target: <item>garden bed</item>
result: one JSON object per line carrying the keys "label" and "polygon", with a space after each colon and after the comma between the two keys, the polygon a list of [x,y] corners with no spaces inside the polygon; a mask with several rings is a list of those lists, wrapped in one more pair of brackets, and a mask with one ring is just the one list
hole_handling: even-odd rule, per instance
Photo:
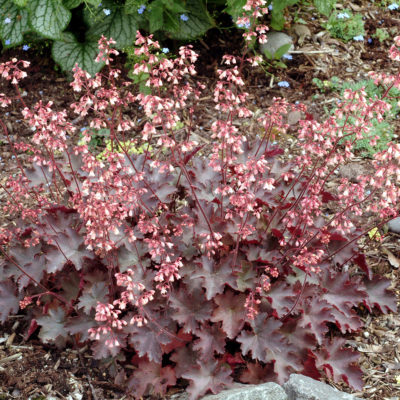
{"label": "garden bed", "polygon": [[[296,44],[292,60],[287,62],[288,69],[269,70],[275,75],[273,79],[261,70],[246,70],[246,87],[255,110],[264,109],[270,104],[273,97],[284,97],[290,102],[299,101],[307,105],[314,119],[321,119],[330,105],[340,98],[340,93],[328,88],[323,91],[312,80],[317,77],[321,82],[330,82],[333,76],[343,81],[349,80],[358,81],[367,78],[368,71],[377,71],[392,74],[398,72],[398,66],[388,60],[387,53],[391,44],[388,40],[382,43],[375,39],[368,43],[378,28],[400,27],[400,14],[372,6],[369,1],[353,5],[355,10],[365,17],[367,33],[363,42],[350,41],[346,44],[325,34],[316,36],[325,30],[307,12],[301,15],[312,35],[301,44]],[[87,399],[124,399],[124,388],[118,384],[119,380],[110,377],[110,368],[93,359],[87,348],[58,349],[54,346],[41,344],[34,336],[25,341],[29,328],[17,314],[0,327],[0,398],[26,398]],[[398,341],[400,326],[400,319],[397,314],[384,315],[370,314],[365,310],[359,310],[366,327],[357,334],[347,337],[350,345],[361,354],[360,364],[364,372],[365,386],[363,392],[355,393],[358,397],[375,400],[400,398],[400,385],[396,383],[396,376],[400,374],[400,347]],[[21,82],[24,102],[30,107],[39,100],[54,102],[54,109],[62,110],[75,100],[75,95],[68,83],[68,78],[55,71],[50,57],[28,52],[10,50],[1,55],[1,63],[13,57],[31,61],[27,78]],[[238,33],[233,41],[229,34],[223,35],[211,30],[204,39],[195,46],[200,55],[198,68],[200,79],[210,91],[202,94],[197,111],[199,125],[210,126],[215,117],[212,89],[216,81],[215,71],[218,66],[222,54],[238,50],[241,38]],[[392,281],[392,287],[400,301],[400,275],[397,257],[400,257],[399,235],[389,232],[381,243],[369,242],[366,252],[368,263],[374,272],[378,272]],[[4,182],[6,177],[17,172],[17,165],[4,135],[0,132],[0,182]],[[24,123],[18,109],[9,110],[4,119],[11,135],[27,141],[32,133]],[[284,136],[277,138],[285,147],[295,149],[297,114],[288,117],[292,127]],[[369,160],[361,155],[355,161],[354,169],[342,173],[357,174],[358,169],[368,168]],[[86,120],[77,118],[71,109],[67,112],[79,130],[88,124]],[[210,132],[206,130],[198,131],[199,141],[206,145],[211,144]],[[0,93],[12,95],[15,88],[0,80]],[[400,136],[400,120],[391,121],[395,131]],[[124,55],[117,58],[117,65],[123,70],[125,61]],[[137,119],[142,117],[138,110],[131,110],[132,117]],[[283,81],[289,82],[289,88],[281,88],[276,84]],[[7,216],[0,214],[0,224],[9,223]],[[181,386],[170,390],[170,394],[184,390]],[[352,392],[347,386],[334,385],[342,390]],[[77,141],[77,135],[70,140]]]}

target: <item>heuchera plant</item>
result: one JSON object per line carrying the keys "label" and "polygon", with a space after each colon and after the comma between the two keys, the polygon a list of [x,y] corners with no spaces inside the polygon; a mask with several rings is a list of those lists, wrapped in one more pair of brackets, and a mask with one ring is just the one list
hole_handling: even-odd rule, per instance
{"label": "heuchera plant", "polygon": [[[355,332],[363,326],[356,308],[362,304],[370,311],[376,308],[383,313],[396,310],[395,296],[387,290],[391,282],[372,273],[357,243],[374,227],[378,227],[398,214],[400,144],[391,143],[371,161],[372,172],[351,182],[343,178],[338,188],[330,184],[336,168],[352,160],[354,144],[370,130],[372,118],[381,119],[388,106],[384,100],[367,99],[364,91],[347,91],[335,115],[320,123],[310,117],[299,123],[298,152],[289,158],[274,141],[273,132],[286,129],[284,115],[290,110],[305,110],[305,105],[291,105],[279,97],[257,121],[262,133],[255,141],[246,137],[243,126],[254,117],[247,105],[241,72],[245,62],[257,65],[259,59],[249,56],[246,47],[241,58],[225,55],[214,92],[216,119],[209,124],[212,146],[199,145],[195,140],[197,128],[196,107],[203,86],[194,79],[197,56],[190,46],[181,47],[176,59],[159,58],[160,44],[137,33],[137,54],[147,58],[135,66],[134,73],[149,73],[148,85],[153,94],[133,94],[129,82],[120,83],[119,70],[111,68],[113,40],[100,39],[98,60],[108,65],[108,74],[91,75],[75,66],[72,88],[82,96],[72,107],[78,115],[90,117],[92,129],[109,129],[111,146],[99,159],[89,151],[92,130],[83,131],[84,143],[69,148],[66,137],[76,130],[64,111],[53,111],[51,102],[23,108],[22,115],[34,132],[31,143],[13,143],[4,122],[0,122],[18,162],[21,175],[11,176],[1,187],[7,197],[2,211],[14,219],[14,224],[0,231],[2,259],[0,266],[0,322],[22,309],[30,322],[27,338],[37,330],[41,340],[62,346],[72,342],[77,346],[89,344],[95,358],[108,360],[120,381],[138,398],[147,394],[163,394],[181,378],[188,383],[187,390],[193,400],[209,391],[216,393],[236,380],[247,383],[274,381],[282,383],[295,371],[317,378],[323,373],[336,381],[343,380],[356,389],[362,388],[362,372],[356,365],[358,354],[349,348],[341,334]],[[238,23],[251,25],[244,35],[247,44],[255,37],[264,42],[267,28],[255,22],[267,11],[262,0],[248,0]],[[1,106],[9,107],[16,98],[24,105],[18,86],[29,63],[15,59],[0,65],[0,74],[17,88],[15,99],[0,94]],[[374,74],[375,83],[400,88],[400,77]],[[127,116],[127,108],[142,107],[147,121],[141,126]],[[18,159],[19,152],[31,152],[32,168],[25,168]],[[138,148],[151,142],[152,150],[139,155],[128,151],[130,143]],[[355,124],[337,124],[337,120],[356,114]],[[399,61],[400,52],[395,45],[390,50],[391,59]],[[138,367],[126,376],[121,367],[127,364]],[[369,213],[368,224],[363,226],[362,214]],[[400,47],[400,36],[394,42]]]}

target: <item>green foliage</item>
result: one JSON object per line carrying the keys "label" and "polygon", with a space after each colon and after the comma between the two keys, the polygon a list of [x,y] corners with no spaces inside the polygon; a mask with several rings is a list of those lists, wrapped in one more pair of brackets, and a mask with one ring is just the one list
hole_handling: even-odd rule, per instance
{"label": "green foliage", "polygon": [[274,54],[270,54],[272,53],[267,50],[262,51],[267,58],[267,59],[271,61],[274,60],[280,60],[284,54],[285,55],[288,52],[291,46],[291,43],[287,43],[278,48]]}
{"label": "green foliage", "polygon": [[[271,21],[270,26],[275,30],[281,31],[283,29],[285,22],[285,9],[300,2],[297,0],[273,0],[269,3],[272,5],[271,16]],[[326,16],[328,16],[332,10],[335,4],[335,0],[313,0],[313,5],[317,8],[318,12]]]}
{"label": "green foliage", "polygon": [[[16,47],[26,43],[27,38],[39,40],[47,39],[52,41],[52,57],[59,65],[63,71],[70,71],[76,63],[91,74],[98,72],[104,66],[95,62],[97,43],[101,35],[116,40],[116,48],[121,50],[133,45],[137,30],[158,35],[158,37],[184,41],[197,39],[217,25],[211,15],[218,16],[221,11],[229,14],[235,22],[243,13],[246,0],[105,0],[0,0],[0,37],[4,49]],[[271,0],[272,9],[270,26],[277,31],[284,27],[286,8],[299,2],[299,0]],[[333,6],[333,0],[313,0],[315,7],[323,14],[327,15]],[[139,77],[139,85],[143,77]]]}
{"label": "green foliage", "polygon": [[153,151],[153,147],[147,143],[137,146],[137,142],[130,140],[123,142],[118,142],[120,144],[112,143],[110,139],[105,140],[106,147],[100,154],[95,157],[99,160],[107,160],[107,154],[111,152],[118,153],[122,153],[126,152],[131,155],[139,155],[148,152],[151,154]]}
{"label": "green foliage", "polygon": [[180,40],[192,40],[202,36],[211,28],[216,24],[209,14],[206,6],[206,2],[202,0],[155,0],[152,2],[140,0],[127,0],[124,9],[126,14],[131,15],[140,15],[141,25],[147,32],[154,33],[161,32],[167,37]]}
{"label": "green foliage", "polygon": [[241,16],[243,12],[243,7],[246,3],[246,0],[227,0],[226,2],[227,8],[226,6],[225,12],[226,12],[231,15],[233,20],[237,20],[237,18]]}
{"label": "green foliage", "polygon": [[61,66],[64,71],[71,71],[76,62],[82,68],[92,75],[99,71],[103,67],[104,63],[98,63],[94,62],[98,52],[98,46],[96,41],[90,41],[81,43],[77,41],[74,35],[68,32],[64,32],[61,40],[55,41],[52,48],[52,55],[54,60]]}
{"label": "green foliage", "polygon": [[[8,0],[0,0],[0,14],[1,18],[0,23],[0,38],[2,39],[3,47],[11,47],[19,45],[23,42],[23,34],[29,31],[28,20],[28,11],[25,9],[19,9],[16,5],[12,3]],[[9,17],[10,23],[6,23],[5,19]]]}
{"label": "green foliage", "polygon": [[[392,122],[400,112],[400,108],[398,105],[398,98],[400,95],[400,90],[393,88],[389,91],[386,101],[391,105],[391,110],[384,115],[384,120],[380,123],[374,118],[372,122],[373,125],[367,137],[379,136],[376,146],[372,147],[369,143],[369,138],[362,139],[357,141],[355,148],[360,151],[362,156],[370,158],[376,153],[381,151],[387,148],[387,143],[393,140],[394,136],[394,128]],[[363,80],[359,82],[342,82],[338,77],[333,77],[328,81],[322,81],[316,78],[313,79],[313,83],[324,93],[330,92],[336,92],[342,97],[346,89],[350,89],[356,91],[364,87],[367,97],[374,99],[380,99],[385,90],[383,87],[375,85],[373,80]],[[349,117],[348,123],[351,124],[356,119],[353,117]],[[329,111],[332,115],[334,112],[334,108]],[[345,123],[343,119],[340,123]]]}
{"label": "green foliage", "polygon": [[[92,133],[90,142],[88,144],[89,149],[93,152],[99,147],[103,146],[107,139],[110,135],[110,133],[109,129],[105,129],[93,130],[89,128],[83,128],[82,127],[81,132],[87,129],[88,129],[93,132]],[[77,145],[81,145],[85,144],[82,133],[80,133],[80,139]]]}
{"label": "green foliage", "polygon": [[313,2],[315,7],[317,8],[318,12],[326,16],[329,16],[336,2],[335,0],[314,0]]}
{"label": "green foliage", "polygon": [[267,75],[272,75],[274,74],[269,71],[272,69],[286,69],[287,65],[281,60],[282,56],[286,54],[292,45],[289,43],[284,45],[277,49],[277,51],[273,54],[267,50],[262,51],[265,57],[266,58],[261,65],[261,66],[266,74]]}
{"label": "green foliage", "polygon": [[[92,153],[97,153],[100,148],[101,152],[97,154],[96,158],[99,160],[105,160],[107,154],[111,152],[116,153],[122,153],[126,152],[131,155],[138,155],[143,154],[146,152],[153,153],[153,147],[147,143],[139,145],[133,140],[122,141],[116,142],[112,142],[110,138],[110,130],[106,128],[95,130],[90,129],[92,128],[82,128],[82,131],[88,129],[92,131],[91,139],[88,145],[89,148]],[[78,141],[78,145],[82,145],[85,144],[82,133],[80,133],[80,140]]]}
{"label": "green foliage", "polygon": [[[365,34],[364,25],[361,14],[353,14],[349,9],[345,9],[340,12],[336,11],[332,13],[324,27],[330,32],[330,34],[334,37],[342,40],[347,42],[357,36],[363,35]],[[338,18],[338,14],[346,14],[349,18]]]}
{"label": "green foliage", "polygon": [[272,0],[271,23],[270,22],[271,27],[275,30],[282,30],[284,26],[285,21],[284,14],[284,10],[288,7],[293,5],[297,3],[299,0]]}
{"label": "green foliage", "polygon": [[375,34],[374,34],[371,36],[378,39],[380,43],[382,43],[386,40],[390,38],[390,36],[388,32],[385,28],[377,28]]}
{"label": "green foliage", "polygon": [[53,41],[52,54],[53,58],[60,66],[63,71],[70,71],[76,63],[91,74],[98,72],[104,66],[95,62],[98,40],[103,35],[116,41],[116,48],[122,49],[132,45],[135,39],[137,30],[142,29],[151,33],[159,33],[171,38],[181,40],[192,40],[205,34],[208,29],[212,28],[215,24],[207,10],[205,0],[157,0],[153,1],[135,0],[118,1],[106,0],[56,0],[0,0],[0,38],[4,48],[15,47],[24,43],[28,36],[37,40],[49,39]]}

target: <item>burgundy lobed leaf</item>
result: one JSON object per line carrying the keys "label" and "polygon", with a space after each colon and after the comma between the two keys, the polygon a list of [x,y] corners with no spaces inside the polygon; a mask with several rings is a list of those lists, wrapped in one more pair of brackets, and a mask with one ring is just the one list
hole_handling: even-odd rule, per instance
{"label": "burgundy lobed leaf", "polygon": [[62,308],[60,307],[54,309],[49,309],[48,314],[44,316],[36,318],[37,323],[41,326],[39,336],[43,342],[47,343],[56,341],[58,337],[66,338],[68,335],[65,329],[66,314]]}
{"label": "burgundy lobed leaf", "polygon": [[278,281],[272,285],[270,290],[266,293],[265,297],[271,304],[274,310],[275,317],[281,318],[288,313],[293,306],[296,300],[296,295],[293,291],[292,287],[283,281]]}
{"label": "burgundy lobed leaf", "polygon": [[340,331],[344,334],[348,332],[354,332],[359,330],[363,326],[363,322],[354,310],[346,310],[346,312],[342,312],[338,309],[336,307],[332,307],[330,311],[333,316],[334,316],[336,321],[336,325]]}
{"label": "burgundy lobed leaf", "polygon": [[91,317],[87,315],[81,315],[74,317],[70,317],[68,321],[65,325],[65,330],[71,335],[76,335],[78,341],[83,342],[87,341],[90,338],[88,330],[98,325],[97,324],[96,321]]}
{"label": "burgundy lobed leaf", "polygon": [[162,351],[166,354],[170,353],[174,350],[178,349],[185,346],[189,343],[192,342],[193,336],[192,334],[186,333],[181,328],[174,336],[170,342],[166,344],[161,344]]}
{"label": "burgundy lobed leaf", "polygon": [[357,390],[362,390],[363,386],[362,376],[363,374],[360,368],[356,364],[360,355],[348,348],[344,348],[345,339],[337,338],[333,341],[325,340],[322,348],[314,353],[316,356],[316,366],[319,368],[324,370],[328,377],[338,382],[342,380],[352,387]]}
{"label": "burgundy lobed leaf", "polygon": [[72,262],[77,270],[81,269],[84,262],[85,258],[90,258],[94,255],[86,249],[82,235],[80,235],[73,229],[66,227],[63,232],[59,232],[56,236],[54,234],[52,239],[56,242],[57,246],[51,246],[47,251],[45,255],[47,270],[50,273],[58,272],[68,261]]}
{"label": "burgundy lobed leaf", "polygon": [[14,283],[10,280],[0,282],[0,322],[3,323],[7,320],[8,316],[12,313],[17,313],[19,309],[19,304],[20,296],[17,295],[17,289]]}
{"label": "burgundy lobed leaf", "polygon": [[364,303],[370,312],[376,306],[382,313],[397,312],[397,304],[396,297],[393,292],[389,291],[388,289],[391,285],[391,281],[382,277],[374,275],[371,280],[365,282],[365,286],[368,297],[364,299]]}
{"label": "burgundy lobed leaf", "polygon": [[213,312],[211,319],[212,322],[222,322],[222,327],[228,338],[232,339],[238,335],[244,325],[246,317],[246,311],[244,306],[246,298],[245,294],[235,294],[233,291],[227,290],[224,294],[218,295],[214,298],[214,301],[217,305]]}
{"label": "burgundy lobed leaf", "polygon": [[344,272],[338,273],[332,273],[329,271],[325,270],[320,273],[321,283],[324,292],[321,298],[325,300],[344,314],[351,318],[352,316],[352,307],[355,307],[362,303],[366,297],[366,293],[363,289],[359,282],[350,279],[349,274]]}
{"label": "burgundy lobed leaf", "polygon": [[229,262],[224,262],[224,260],[218,263],[206,256],[202,256],[200,260],[196,263],[197,267],[193,275],[191,273],[191,279],[202,278],[203,286],[206,290],[206,299],[210,300],[224,291],[225,284],[235,288],[235,278],[232,273],[232,267]]}
{"label": "burgundy lobed leaf", "polygon": [[199,353],[196,351],[194,351],[191,344],[179,348],[175,350],[172,354],[170,358],[176,364],[175,369],[175,373],[178,378],[181,378],[186,372],[191,371],[195,368],[195,370],[198,366],[197,363],[199,359]]}
{"label": "burgundy lobed leaf", "polygon": [[140,399],[145,395],[158,395],[163,396],[166,394],[167,388],[176,384],[176,377],[173,368],[169,366],[161,367],[160,363],[157,363],[146,360],[140,361],[137,369],[133,373],[129,379],[127,385],[128,385],[128,389],[136,399]]}
{"label": "burgundy lobed leaf", "polygon": [[200,352],[200,360],[206,360],[212,358],[215,354],[223,354],[225,351],[225,341],[226,337],[224,333],[217,324],[211,325],[213,326],[202,325],[200,329],[195,332],[195,335],[199,338],[193,342],[193,350]]}
{"label": "burgundy lobed leaf", "polygon": [[244,383],[251,384],[260,384],[266,382],[277,382],[277,375],[274,371],[274,367],[273,363],[268,364],[264,366],[257,362],[253,363],[249,361],[246,365],[246,370],[243,371],[240,376],[240,381]]}
{"label": "burgundy lobed leaf", "polygon": [[96,308],[98,302],[102,303],[106,303],[106,298],[108,293],[108,289],[104,282],[97,282],[92,285],[86,284],[80,296],[77,304],[78,308],[82,308],[86,314],[89,314],[91,310]]}
{"label": "burgundy lobed leaf", "polygon": [[183,330],[187,333],[191,332],[192,333],[198,329],[199,323],[204,322],[210,319],[212,311],[212,307],[211,302],[207,301],[202,290],[200,289],[196,289],[189,293],[185,293],[185,289],[182,289],[178,292],[171,292],[169,299],[171,306],[178,311],[173,313],[173,319],[177,321],[178,323],[183,324]]}
{"label": "burgundy lobed leaf", "polygon": [[[126,345],[126,333],[119,331],[113,330],[115,331],[108,331],[107,333],[103,333],[98,340],[96,340],[92,346],[93,356],[96,359],[101,359],[113,357],[117,356],[121,352],[121,348],[124,348]],[[116,340],[120,345],[115,345],[111,346],[107,343],[115,343]]]}
{"label": "burgundy lobed leaf", "polygon": [[373,274],[370,268],[367,263],[365,255],[361,253],[360,252],[357,256],[352,259],[352,261],[356,263],[365,273],[366,274],[368,279],[371,280],[373,275]]}
{"label": "burgundy lobed leaf", "polygon": [[189,399],[194,400],[205,394],[206,394],[209,389],[212,393],[217,393],[227,386],[231,384],[233,381],[230,375],[231,371],[229,367],[227,368],[224,364],[220,364],[217,360],[211,359],[206,362],[203,362],[194,369],[183,374],[182,377],[190,381],[190,386],[186,389],[190,396]]}
{"label": "burgundy lobed leaf", "polygon": [[280,332],[286,337],[290,344],[296,348],[296,354],[300,355],[302,360],[306,358],[308,349],[313,349],[317,347],[317,342],[315,336],[309,327],[304,328],[299,325],[300,317],[294,318],[289,317],[282,321],[283,323],[282,327],[280,328]]}
{"label": "burgundy lobed leaf", "polygon": [[332,307],[324,300],[319,299],[315,297],[310,300],[309,299],[305,299],[302,304],[300,311],[301,311],[301,316],[298,322],[299,326],[303,328],[310,328],[310,330],[315,337],[319,345],[321,345],[328,330],[327,322],[335,323],[335,318],[330,311]]}
{"label": "burgundy lobed leaf", "polygon": [[18,286],[20,290],[27,287],[30,283],[36,285],[37,283],[33,282],[30,277],[32,277],[36,282],[40,282],[46,269],[45,261],[43,255],[39,254],[42,248],[39,244],[38,246],[32,246],[27,248],[22,246],[17,246],[10,250],[10,255],[20,268],[21,268],[28,274],[25,274],[11,262],[6,262],[14,273],[13,272],[14,277],[18,279]]}
{"label": "burgundy lobed leaf", "polygon": [[283,323],[271,317],[267,317],[265,313],[259,313],[251,323],[252,331],[242,331],[237,340],[241,344],[242,354],[245,355],[251,352],[253,358],[266,363],[270,362],[274,362],[274,369],[278,377],[278,382],[282,383],[288,379],[291,371],[295,371],[301,368],[301,364],[299,360],[295,355],[295,347],[289,343],[287,339],[281,334],[279,330]]}
{"label": "burgundy lobed leaf", "polygon": [[155,313],[152,316],[152,320],[150,320],[143,326],[137,326],[137,324],[132,325],[128,324],[123,331],[130,335],[128,341],[131,344],[140,357],[147,356],[150,361],[158,363],[161,363],[163,353],[162,346],[166,345],[172,341],[174,336],[172,326],[168,326],[168,321],[166,318],[162,318]]}

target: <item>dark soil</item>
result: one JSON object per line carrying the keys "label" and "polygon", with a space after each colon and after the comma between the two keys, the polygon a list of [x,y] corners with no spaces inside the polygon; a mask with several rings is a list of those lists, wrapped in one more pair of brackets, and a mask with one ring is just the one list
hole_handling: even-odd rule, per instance
{"label": "dark soil", "polygon": [[[312,81],[314,77],[326,81],[334,76],[355,81],[365,79],[369,71],[395,73],[398,66],[391,62],[387,56],[391,41],[380,43],[376,38],[369,44],[367,39],[372,37],[377,28],[390,28],[400,34],[400,12],[393,12],[373,6],[370,2],[364,1],[349,5],[365,17],[365,42],[350,42],[345,44],[323,32],[321,18],[305,9],[298,15],[306,21],[311,34],[302,44],[296,43],[293,60],[287,62],[288,69],[269,69],[270,76],[262,70],[245,70],[246,88],[255,109],[264,109],[274,97],[284,97],[290,102],[300,101],[306,104],[315,119],[324,118],[324,106],[331,104],[337,94],[327,92],[316,101],[314,97],[319,91]],[[25,341],[28,329],[21,316],[16,315],[0,326],[0,399],[120,399],[125,398],[123,390],[110,375],[110,365],[104,365],[93,359],[87,349],[71,346],[64,350],[42,344],[34,338]],[[400,326],[400,318],[396,314],[383,316],[365,313],[365,330],[352,337],[349,343],[362,354],[361,365],[365,373],[366,388],[357,397],[376,400],[400,399],[400,385],[396,385],[395,375],[400,375],[400,346],[398,342]],[[4,62],[13,57],[30,61],[28,76],[21,84],[24,102],[31,107],[40,99],[44,102],[53,101],[55,110],[65,109],[78,128],[87,125],[85,119],[78,119],[68,106],[77,99],[69,84],[69,78],[57,71],[46,50],[43,55],[33,51],[10,50],[1,55],[0,61]],[[222,54],[237,53],[241,45],[240,32],[211,30],[203,40],[193,44],[201,56],[197,68],[199,77],[206,85],[208,89],[199,103],[198,122],[208,126],[215,113],[211,89],[214,85]],[[395,292],[400,297],[400,273],[388,261],[387,250],[395,256],[400,256],[399,236],[388,234],[380,245],[369,246],[367,253],[370,266],[392,280]],[[14,138],[28,140],[32,132],[24,122],[19,109],[15,106],[2,116],[10,133]],[[17,173],[17,166],[4,134],[0,132],[0,180],[2,184],[10,174]],[[14,87],[0,80],[0,93],[13,96]],[[288,146],[295,146],[295,128],[283,139]],[[125,55],[116,59],[116,65],[124,71]],[[290,82],[290,88],[280,88],[275,84],[279,81]],[[368,160],[360,158],[357,162],[361,167],[368,164]],[[9,222],[6,216],[0,214],[0,225]],[[209,143],[206,129],[202,137],[205,143]],[[340,389],[351,392],[345,385],[334,385]],[[287,25],[289,34],[294,21],[288,20]],[[6,195],[0,192],[0,205]],[[395,121],[398,134],[399,121]]]}

